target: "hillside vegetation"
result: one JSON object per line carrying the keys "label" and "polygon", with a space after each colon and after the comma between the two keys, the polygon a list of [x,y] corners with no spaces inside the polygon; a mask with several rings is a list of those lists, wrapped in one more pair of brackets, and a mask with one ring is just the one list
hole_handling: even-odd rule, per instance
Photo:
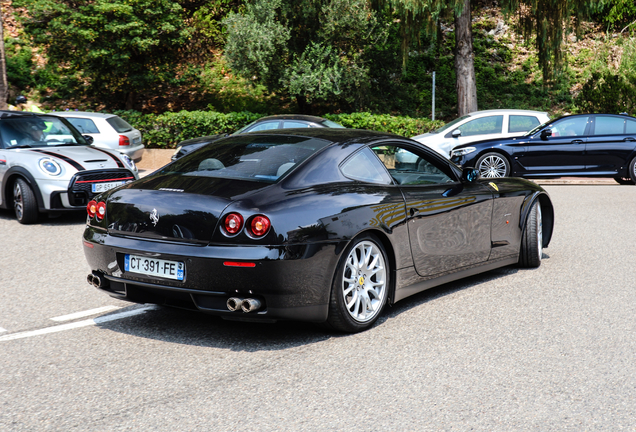
{"label": "hillside vegetation", "polygon": [[[243,8],[243,2],[236,0],[217,0],[209,2],[136,0],[131,3],[158,10],[162,7],[163,13],[145,17],[140,26],[134,9],[120,7],[104,12],[101,25],[97,16],[77,14],[70,23],[63,13],[42,8],[61,3],[53,0],[3,0],[4,38],[11,98],[23,93],[49,110],[120,110],[128,107],[144,114],[199,110],[225,113],[246,111],[263,114],[298,112],[297,100],[283,91],[273,92],[249,79],[236,76],[224,58],[224,19]],[[516,17],[505,17],[494,2],[476,2],[473,7],[473,35],[479,109],[518,108],[548,111],[551,116],[584,111],[633,112],[636,99],[636,39],[633,22],[636,18],[636,8],[624,0],[614,0],[615,4],[624,5],[623,15],[611,18],[609,6],[599,12],[592,21],[581,23],[578,34],[567,34],[562,46],[565,62],[563,71],[550,82],[544,80],[539,67],[533,40],[522,38],[515,24]],[[454,42],[452,21],[441,21],[435,38],[422,31],[419,41],[412,40],[405,60],[400,56],[403,38],[391,13],[378,13],[365,31],[376,32],[377,38],[351,52],[351,65],[364,69],[366,79],[349,85],[354,90],[336,97],[317,99],[310,106],[311,113],[320,115],[361,112],[430,119],[432,115],[432,73],[436,75],[435,98],[435,118],[445,120],[456,117],[455,73],[453,63]],[[90,60],[74,49],[93,25],[119,26],[120,39],[107,46],[99,46],[100,37],[107,40],[107,33],[95,31]],[[148,37],[150,29],[172,29],[157,32],[155,51],[146,53],[154,62],[141,62],[126,50],[132,45],[131,52],[139,49],[132,38]],[[51,35],[51,26],[45,28],[34,16],[52,16],[59,13],[59,34]],[[122,82],[129,82],[140,83],[135,93],[123,90]],[[95,76],[95,65],[103,65],[103,76]],[[112,13],[125,24],[120,25],[108,17]],[[66,35],[68,41],[60,45],[60,35]],[[179,30],[180,19],[187,25]],[[331,54],[325,50],[325,63]]]}

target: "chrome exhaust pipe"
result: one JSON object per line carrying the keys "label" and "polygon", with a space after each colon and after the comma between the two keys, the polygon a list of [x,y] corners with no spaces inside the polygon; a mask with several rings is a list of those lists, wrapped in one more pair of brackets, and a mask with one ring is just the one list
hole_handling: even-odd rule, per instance
{"label": "chrome exhaust pipe", "polygon": [[87,277],[87,282],[91,285],[93,285],[93,281],[94,277],[92,274],[88,274]]}
{"label": "chrome exhaust pipe", "polygon": [[241,304],[241,308],[245,314],[246,313],[252,312],[258,310],[261,306],[261,302],[257,299],[255,299],[250,298],[243,300]]}
{"label": "chrome exhaust pipe", "polygon": [[93,275],[93,277],[92,282],[95,287],[100,288],[102,285],[102,281],[100,277],[98,276]]}
{"label": "chrome exhaust pipe", "polygon": [[237,311],[242,308],[241,307],[243,302],[242,298],[235,297],[231,297],[227,300],[226,305],[229,311],[233,311],[231,312]]}

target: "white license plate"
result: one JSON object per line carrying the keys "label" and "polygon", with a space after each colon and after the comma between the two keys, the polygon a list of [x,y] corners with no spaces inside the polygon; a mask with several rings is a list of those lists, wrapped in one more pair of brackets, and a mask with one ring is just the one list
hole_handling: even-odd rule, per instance
{"label": "white license plate", "polygon": [[92,186],[92,192],[95,193],[99,193],[104,192],[113,188],[117,187],[126,183],[126,181],[117,181],[115,182],[93,183]]}
{"label": "white license plate", "polygon": [[184,278],[185,270],[185,266],[183,262],[179,262],[159,259],[126,254],[124,264],[124,268],[126,272],[155,276],[182,281]]}

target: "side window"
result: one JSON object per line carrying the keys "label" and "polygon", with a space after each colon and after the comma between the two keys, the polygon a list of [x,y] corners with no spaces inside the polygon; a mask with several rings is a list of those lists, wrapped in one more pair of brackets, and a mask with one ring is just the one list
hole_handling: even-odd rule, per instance
{"label": "side window", "polygon": [[267,121],[258,124],[251,128],[247,130],[243,131],[244,132],[250,132],[268,130],[278,129],[279,123],[279,121],[275,121],[267,122]]}
{"label": "side window", "polygon": [[529,131],[539,125],[540,123],[537,117],[532,116],[520,115],[510,115],[509,118],[508,133],[516,133]]}
{"label": "side window", "polygon": [[624,133],[625,119],[623,118],[616,117],[596,116],[595,126],[594,131],[594,135],[611,135],[622,134]]}
{"label": "side window", "polygon": [[568,118],[557,122],[551,125],[552,135],[554,137],[571,137],[580,136],[584,135],[585,131],[588,121],[589,117],[586,116],[582,117]]}
{"label": "side window", "polygon": [[479,118],[468,122],[458,128],[461,132],[461,136],[463,137],[479,135],[502,133],[503,115],[499,115],[497,116],[491,116]]}
{"label": "side window", "polygon": [[93,121],[89,119],[79,118],[66,118],[79,132],[83,134],[88,133],[100,133]]}
{"label": "side window", "polygon": [[447,183],[454,181],[441,165],[435,159],[430,156],[405,147],[394,145],[386,145],[384,146],[374,147],[373,150],[385,166],[395,181],[401,185],[421,185]]}
{"label": "side window", "polygon": [[636,120],[626,119],[626,128],[625,133],[628,134],[636,134]]}
{"label": "side window", "polygon": [[293,128],[306,128],[310,127],[310,125],[306,123],[295,121],[285,121],[284,120],[282,129]]}
{"label": "side window", "polygon": [[351,179],[365,182],[383,184],[392,184],[391,180],[387,175],[384,169],[368,148],[364,148],[364,149],[356,153],[342,164],[340,168],[341,171],[344,176]]}

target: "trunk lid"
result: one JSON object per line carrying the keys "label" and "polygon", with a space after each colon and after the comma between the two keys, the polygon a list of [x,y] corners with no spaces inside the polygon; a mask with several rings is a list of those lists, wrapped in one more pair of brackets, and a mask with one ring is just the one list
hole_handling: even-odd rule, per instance
{"label": "trunk lid", "polygon": [[157,175],[142,179],[116,190],[109,194],[107,201],[107,218],[109,233],[151,239],[206,244],[210,241],[223,211],[233,200],[245,197],[269,185],[262,183],[213,178],[187,177],[174,175]]}

